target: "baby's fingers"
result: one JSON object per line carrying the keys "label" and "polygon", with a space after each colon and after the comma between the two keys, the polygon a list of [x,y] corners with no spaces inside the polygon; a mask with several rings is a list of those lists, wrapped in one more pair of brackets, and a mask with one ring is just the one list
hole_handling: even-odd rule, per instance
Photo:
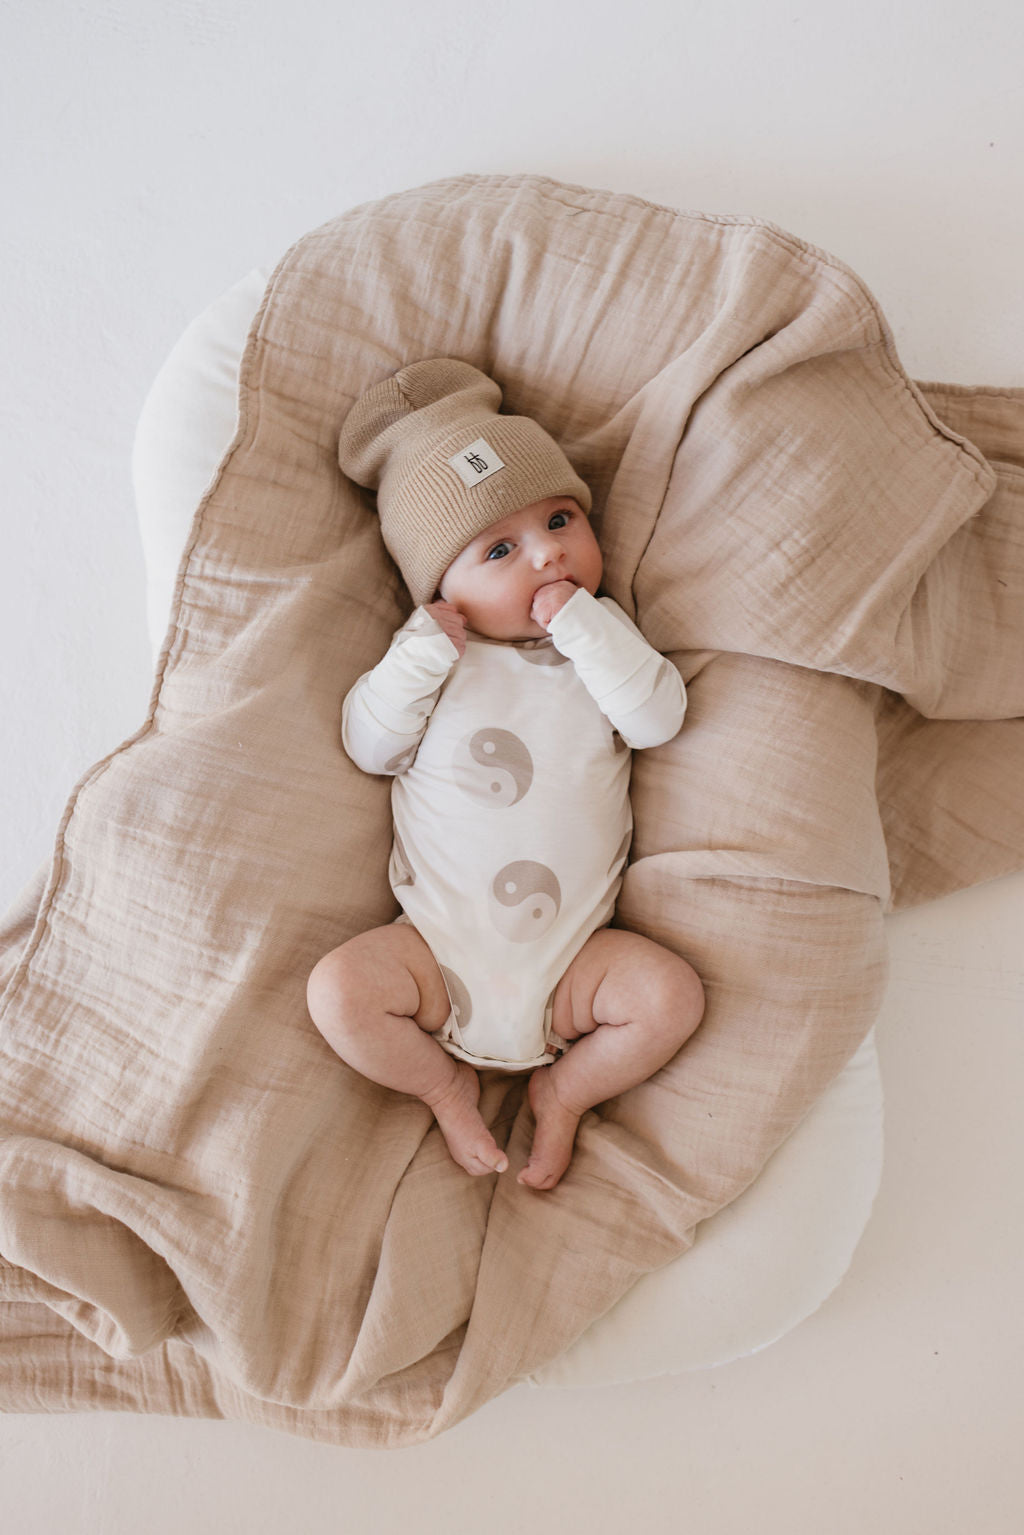
{"label": "baby's fingers", "polygon": [[466,648],[466,638],[465,623],[461,625],[448,628],[445,631],[454,644],[460,658],[464,655]]}
{"label": "baby's fingers", "polygon": [[432,616],[455,645],[459,656],[463,656],[466,645],[466,621],[460,611],[450,603],[440,600],[425,606],[425,611]]}

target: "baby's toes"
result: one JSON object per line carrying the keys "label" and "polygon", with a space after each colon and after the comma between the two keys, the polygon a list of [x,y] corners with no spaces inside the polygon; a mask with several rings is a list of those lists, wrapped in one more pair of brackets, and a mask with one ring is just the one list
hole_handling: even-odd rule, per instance
{"label": "baby's toes", "polygon": [[450,1146],[454,1159],[468,1172],[475,1176],[504,1172],[508,1166],[507,1156],[492,1142],[492,1147],[481,1145],[471,1147],[466,1145]]}
{"label": "baby's toes", "polygon": [[477,1170],[482,1173],[490,1173],[494,1172],[501,1173],[507,1170],[509,1164],[508,1159],[504,1152],[494,1144],[493,1149],[479,1150],[474,1157],[478,1164]]}
{"label": "baby's toes", "polygon": [[567,1152],[553,1163],[535,1155],[531,1155],[526,1164],[517,1176],[517,1182],[524,1186],[540,1191],[546,1191],[556,1186],[568,1165],[571,1156]]}

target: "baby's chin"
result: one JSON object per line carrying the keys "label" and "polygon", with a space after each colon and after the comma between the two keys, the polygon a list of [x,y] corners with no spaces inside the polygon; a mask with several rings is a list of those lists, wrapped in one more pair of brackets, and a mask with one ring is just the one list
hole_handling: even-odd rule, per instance
{"label": "baby's chin", "polygon": [[521,625],[512,624],[499,627],[479,623],[469,626],[471,631],[483,638],[509,643],[521,643],[547,637],[547,631],[528,616]]}

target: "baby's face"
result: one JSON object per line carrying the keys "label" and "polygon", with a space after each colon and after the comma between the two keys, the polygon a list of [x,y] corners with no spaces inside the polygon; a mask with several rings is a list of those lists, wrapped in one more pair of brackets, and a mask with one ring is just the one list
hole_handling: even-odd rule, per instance
{"label": "baby's face", "polygon": [[573,498],[555,496],[522,508],[492,524],[466,546],[446,570],[440,585],[441,598],[455,605],[465,616],[468,628],[480,635],[500,640],[521,640],[542,637],[547,631],[530,617],[534,595],[542,586],[565,579],[595,595],[602,575],[602,555],[588,518]]}

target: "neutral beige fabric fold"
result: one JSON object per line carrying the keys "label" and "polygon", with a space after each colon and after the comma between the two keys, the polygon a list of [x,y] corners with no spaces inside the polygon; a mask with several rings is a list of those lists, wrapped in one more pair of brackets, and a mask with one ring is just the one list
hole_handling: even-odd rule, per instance
{"label": "neutral beige fabric fold", "polygon": [[[741,1193],[856,1048],[873,1021],[885,982],[884,913],[1024,866],[1024,392],[914,385],[900,368],[886,323],[860,281],[837,260],[758,220],[686,214],[537,177],[460,177],[357,208],[299,241],[275,271],[243,361],[239,434],[195,520],[147,722],[76,788],[46,881],[9,917],[0,969],[0,1400],[12,1411],[111,1409],[241,1417],[344,1444],[398,1445],[435,1435],[560,1352],[643,1273],[685,1251],[699,1222]],[[379,656],[409,607],[365,498],[336,468],[337,431],[352,400],[377,380],[422,357],[457,355],[499,379],[509,410],[537,417],[592,487],[609,592],[684,672],[691,708],[679,737],[634,759],[635,843],[616,918],[687,955],[706,981],[708,1013],[692,1042],[654,1079],[584,1119],[573,1168],[555,1191],[538,1196],[514,1182],[530,1136],[521,1078],[489,1074],[481,1103],[513,1165],[504,1178],[473,1180],[452,1163],[425,1107],[361,1080],[332,1055],[305,1013],[305,976],[326,949],[396,914],[387,880],[389,783],[360,774],[339,746],[340,699]]]}

